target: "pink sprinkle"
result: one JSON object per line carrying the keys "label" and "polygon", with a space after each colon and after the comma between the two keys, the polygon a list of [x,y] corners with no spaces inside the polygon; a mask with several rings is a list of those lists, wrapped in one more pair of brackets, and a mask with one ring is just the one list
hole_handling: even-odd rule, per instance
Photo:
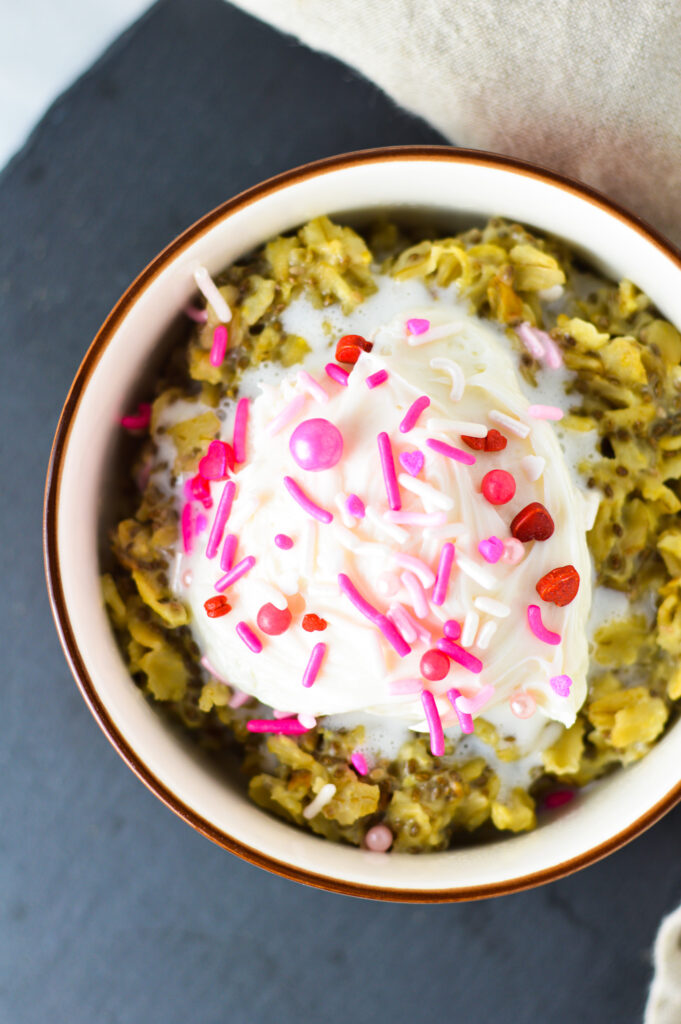
{"label": "pink sprinkle", "polygon": [[438,606],[442,606],[446,598],[451,573],[454,560],[455,550],[454,546],[450,541],[443,545],[440,556],[435,583],[433,588],[431,600],[434,605]]}
{"label": "pink sprinkle", "polygon": [[565,674],[551,677],[550,682],[551,687],[559,696],[567,698],[569,695],[572,684],[572,680],[570,676]]}
{"label": "pink sprinkle", "polygon": [[391,443],[388,435],[385,431],[378,434],[377,439],[385,486],[388,498],[388,502],[391,510],[398,511],[402,508],[400,493],[395,468]]}
{"label": "pink sprinkle", "polygon": [[554,809],[573,801],[575,795],[574,791],[566,789],[556,790],[546,796],[544,800],[544,807],[547,809]]}
{"label": "pink sprinkle", "polygon": [[432,450],[448,457],[460,463],[467,465],[472,465],[476,463],[476,457],[456,447],[435,439],[430,438],[426,440],[426,445]]}
{"label": "pink sprinkle", "polygon": [[443,630],[446,637],[453,641],[458,640],[461,635],[461,624],[455,620],[450,619],[445,622],[443,626]]}
{"label": "pink sprinkle", "polygon": [[195,529],[195,533],[197,536],[203,532],[204,532],[207,526],[207,520],[206,516],[201,512],[196,518]]}
{"label": "pink sprinkle", "polygon": [[441,721],[433,694],[428,690],[424,690],[421,695],[421,699],[430,734],[430,746],[433,756],[443,756],[444,752],[444,735]]}
{"label": "pink sprinkle", "polygon": [[364,776],[368,774],[369,768],[365,756],[359,751],[354,751],[351,757],[351,763],[359,775]]}
{"label": "pink sprinkle", "polygon": [[307,400],[305,395],[299,394],[294,397],[267,425],[267,431],[272,437],[278,433],[294,419],[299,415]]}
{"label": "pink sprinkle", "polygon": [[382,369],[370,375],[365,379],[365,383],[368,388],[372,390],[388,380],[388,372],[384,369]]}
{"label": "pink sprinkle", "polygon": [[424,526],[440,526],[445,524],[447,520],[446,513],[444,512],[423,513],[391,510],[384,514],[385,519],[389,522],[397,524],[404,524]]}
{"label": "pink sprinkle", "polygon": [[193,547],[194,528],[193,519],[193,507],[190,502],[186,502],[183,507],[181,515],[181,528],[183,543],[183,549],[185,554],[191,554]]}
{"label": "pink sprinkle", "polygon": [[403,452],[399,454],[399,461],[402,466],[410,476],[415,477],[420,473],[424,465],[424,457],[421,451],[415,450]]}
{"label": "pink sprinkle", "polygon": [[124,429],[131,430],[140,430],[145,429],[150,425],[151,417],[151,405],[148,403],[139,403],[137,413],[132,415],[123,416],[120,420],[120,424]]}
{"label": "pink sprinkle", "polygon": [[494,686],[488,684],[479,691],[473,697],[469,698],[462,696],[457,699],[457,708],[470,715],[474,715],[484,707],[491,699],[494,695]]}
{"label": "pink sprinkle", "polygon": [[206,323],[208,318],[207,310],[201,309],[189,303],[184,309],[185,315],[196,323]]}
{"label": "pink sprinkle", "polygon": [[371,827],[366,833],[364,837],[364,844],[367,850],[379,853],[384,853],[388,851],[393,842],[393,834],[386,825],[380,823]]}
{"label": "pink sprinkle", "polygon": [[300,370],[297,376],[298,381],[305,391],[313,397],[318,403],[325,403],[329,401],[329,395],[319,383],[306,371]]}
{"label": "pink sprinkle", "polygon": [[330,523],[333,519],[333,514],[314,503],[291,477],[285,476],[283,479],[285,487],[290,495],[300,506],[304,511],[317,520],[326,524]]}
{"label": "pink sprinkle", "polygon": [[404,657],[411,652],[411,649],[394,625],[385,615],[381,615],[379,620],[376,624],[385,638],[391,645],[399,655],[400,657]]}
{"label": "pink sprinkle", "polygon": [[308,731],[308,728],[300,723],[296,718],[292,717],[278,720],[269,719],[252,719],[247,722],[247,731],[254,733],[272,733],[288,735],[301,735]]}
{"label": "pink sprinkle", "polygon": [[394,619],[396,613],[399,621],[395,622],[401,632],[403,623],[411,630],[415,631],[417,640],[425,643],[430,644],[432,638],[430,632],[425,628],[421,622],[414,618],[404,606],[400,604],[395,604],[391,610],[391,617]]}
{"label": "pink sprinkle", "polygon": [[524,546],[521,541],[515,538],[510,538],[504,541],[504,552],[502,556],[502,561],[508,564],[514,565],[519,563],[523,559],[525,552]]}
{"label": "pink sprinkle", "polygon": [[304,726],[308,730],[316,727],[317,721],[316,717],[309,714],[302,713],[297,716],[299,723]]}
{"label": "pink sprinkle", "polygon": [[225,356],[228,340],[228,328],[223,324],[219,324],[214,329],[212,345],[209,358],[209,361],[212,366],[217,367],[221,365]]}
{"label": "pink sprinkle", "polygon": [[447,654],[450,658],[469,671],[475,674],[479,674],[482,670],[482,662],[476,657],[466,650],[450,640],[445,638],[440,638],[436,643],[437,648]]}
{"label": "pink sprinkle", "polygon": [[253,631],[245,622],[242,621],[237,624],[236,629],[237,634],[251,651],[255,653],[260,653],[263,648],[262,643]]}
{"label": "pink sprinkle", "polygon": [[417,557],[396,552],[393,556],[394,561],[399,565],[410,570],[418,577],[423,587],[431,587],[435,582],[435,575],[427,564]]}
{"label": "pink sprinkle", "polygon": [[559,369],[563,364],[563,358],[560,350],[550,335],[546,334],[544,338],[545,352],[545,362],[548,367],[552,369]]}
{"label": "pink sprinkle", "polygon": [[350,494],[345,501],[345,506],[348,512],[357,518],[361,519],[365,518],[366,510],[364,502],[355,494]]}
{"label": "pink sprinkle", "polygon": [[452,688],[447,691],[447,696],[457,715],[461,729],[464,734],[470,734],[474,732],[474,723],[471,715],[461,710],[458,706],[458,701],[461,696],[460,691],[456,688]]}
{"label": "pink sprinkle", "polygon": [[255,565],[256,560],[254,556],[247,556],[238,563],[215,583],[215,588],[218,592],[222,592],[239,580],[243,576]]}
{"label": "pink sprinkle", "polygon": [[272,712],[275,719],[284,719],[288,718],[297,717],[293,712],[275,709],[274,708]]}
{"label": "pink sprinkle", "polygon": [[544,355],[545,351],[541,336],[543,332],[537,330],[526,321],[515,327],[515,332],[530,354],[536,359],[541,359]]}
{"label": "pink sprinkle", "polygon": [[494,535],[479,542],[478,547],[478,551],[487,562],[491,564],[496,564],[501,558],[504,552],[504,545],[502,541]]}
{"label": "pink sprinkle", "polygon": [[524,719],[531,717],[534,713],[536,709],[536,701],[532,694],[521,691],[516,691],[509,699],[509,703],[510,709],[515,716]]}
{"label": "pink sprinkle", "polygon": [[388,611],[387,616],[393,623],[398,630],[405,641],[410,644],[414,643],[418,639],[418,634],[407,616],[406,611],[401,605],[397,604]]}
{"label": "pink sprinkle", "polygon": [[206,557],[212,559],[217,553],[221,541],[225,526],[231,512],[232,505],[236,489],[234,481],[228,480],[223,489],[206,547]]}
{"label": "pink sprinkle", "polygon": [[548,630],[543,624],[540,607],[536,605],[529,605],[527,608],[527,618],[530,628],[535,636],[545,643],[554,646],[560,644],[561,640],[561,634]]}
{"label": "pink sprinkle", "polygon": [[204,478],[200,472],[185,482],[184,487],[184,495],[189,500],[195,500],[201,502],[206,509],[212,507],[213,502],[211,497],[209,481]]}
{"label": "pink sprinkle", "polygon": [[327,645],[321,641],[314,646],[303,674],[302,681],[302,685],[307,688],[311,687],[315,681],[318,674],[327,649]]}
{"label": "pink sprinkle", "polygon": [[424,618],[428,616],[429,612],[429,608],[428,603],[422,583],[415,574],[409,571],[406,571],[401,574],[401,579],[409,595],[410,602],[418,618]]}
{"label": "pink sprinkle", "polygon": [[558,421],[564,417],[564,411],[555,406],[538,404],[536,405],[530,405],[527,410],[528,415],[536,419],[540,419]]}
{"label": "pink sprinkle", "polygon": [[412,318],[406,321],[406,327],[409,334],[416,335],[421,335],[428,331],[430,327],[430,322],[428,319],[416,318]]}
{"label": "pink sprinkle", "polygon": [[274,542],[277,547],[283,550],[290,550],[293,546],[293,541],[291,537],[285,534],[279,534],[275,535]]}
{"label": "pink sprinkle", "polygon": [[339,586],[342,592],[360,612],[380,630],[399,655],[403,657],[410,653],[411,649],[401,636],[395,627],[386,616],[381,613],[362,596],[347,575],[340,573],[338,577]]}
{"label": "pink sprinkle", "polygon": [[231,571],[238,542],[237,536],[231,533],[226,535],[224,542],[220,559],[220,567],[225,573]]}
{"label": "pink sprinkle", "polygon": [[228,703],[228,706],[233,709],[237,709],[246,704],[250,698],[249,694],[243,691],[236,689],[233,694]]}
{"label": "pink sprinkle", "polygon": [[423,689],[423,679],[415,677],[406,678],[393,680],[388,683],[389,692],[393,695],[401,695],[421,693]]}
{"label": "pink sprinkle", "polygon": [[420,396],[411,404],[399,426],[400,433],[406,433],[413,429],[423,411],[430,406],[430,398],[426,396]]}
{"label": "pink sprinkle", "polygon": [[328,363],[325,367],[326,374],[333,380],[342,386],[348,387],[349,372],[335,363]]}
{"label": "pink sprinkle", "polygon": [[245,450],[246,440],[246,434],[249,411],[249,398],[241,398],[237,404],[234,423],[233,444],[235,463],[244,463],[246,458]]}

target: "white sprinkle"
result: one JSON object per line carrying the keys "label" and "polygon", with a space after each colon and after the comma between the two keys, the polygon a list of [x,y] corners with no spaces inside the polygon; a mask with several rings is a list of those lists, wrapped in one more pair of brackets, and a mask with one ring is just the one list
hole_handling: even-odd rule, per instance
{"label": "white sprinkle", "polygon": [[453,361],[443,357],[438,357],[431,359],[430,364],[432,369],[441,369],[448,373],[451,380],[450,399],[455,402],[460,401],[463,395],[465,387],[465,379],[463,371],[459,365]]}
{"label": "white sprinkle", "polygon": [[450,538],[461,540],[468,537],[468,528],[466,524],[459,522],[455,522],[437,526],[429,526],[423,534],[429,539]]}
{"label": "white sprinkle", "polygon": [[463,572],[485,589],[492,589],[495,585],[496,581],[494,576],[482,567],[478,565],[466,556],[457,551],[455,563],[460,569]]}
{"label": "white sprinkle", "polygon": [[556,421],[561,420],[565,415],[563,410],[556,406],[537,404],[528,406],[527,412],[530,416],[537,419]]}
{"label": "white sprinkle", "polygon": [[317,533],[317,522],[308,517],[304,524],[302,570],[306,578],[308,579],[313,578],[316,561]]}
{"label": "white sprinkle", "polygon": [[346,503],[346,497],[343,493],[339,493],[334,497],[334,502],[339,511],[342,522],[345,527],[350,528],[354,527],[358,520],[347,510]]}
{"label": "white sprinkle", "polygon": [[446,519],[445,513],[441,511],[430,513],[418,513],[401,510],[397,511],[390,510],[384,514],[384,520],[392,524],[397,523],[404,523],[412,525],[427,526],[443,526]]}
{"label": "white sprinkle", "polygon": [[484,624],[479,633],[476,646],[480,650],[486,650],[497,629],[497,625],[494,621],[489,621]]}
{"label": "white sprinkle", "polygon": [[540,359],[544,355],[545,349],[540,336],[541,332],[537,331],[532,325],[527,322],[523,322],[515,328],[515,332],[519,339],[526,348],[529,353],[536,359]]}
{"label": "white sprinkle", "polygon": [[556,301],[563,296],[564,289],[561,284],[556,284],[552,286],[538,291],[537,295],[541,300],[550,303]]}
{"label": "white sprinkle", "polygon": [[429,610],[427,599],[423,588],[417,576],[413,573],[407,570],[401,574],[401,580],[409,596],[409,600],[414,610],[415,614],[419,619],[427,617]]}
{"label": "white sprinkle", "polygon": [[537,481],[542,476],[545,466],[545,461],[544,457],[533,455],[524,456],[520,461],[520,465],[527,479],[532,482]]}
{"label": "white sprinkle", "polygon": [[436,507],[448,511],[454,507],[454,500],[450,497],[426,482],[412,477],[407,474],[399,474],[398,481],[401,486],[422,498],[424,503],[429,502]]}
{"label": "white sprinkle", "polygon": [[417,632],[407,617],[400,613],[405,611],[399,604],[388,611],[387,616],[397,629],[407,643],[412,645],[417,639]]}
{"label": "white sprinkle", "polygon": [[317,723],[315,716],[308,714],[302,713],[298,715],[298,720],[301,725],[307,729],[311,729],[315,727]]}
{"label": "white sprinkle", "polygon": [[333,798],[336,792],[336,786],[331,783],[327,783],[322,788],[315,798],[311,802],[302,812],[304,817],[309,820],[316,816]]}
{"label": "white sprinkle", "polygon": [[297,375],[298,385],[319,403],[327,403],[329,400],[329,395],[321,385],[306,371],[300,370]]}
{"label": "white sprinkle", "polygon": [[485,438],[488,432],[488,428],[484,425],[472,422],[457,421],[440,418],[430,417],[426,423],[427,429],[433,432],[451,432],[476,437]]}
{"label": "white sprinkle", "polygon": [[287,609],[287,601],[282,592],[266,581],[259,579],[253,579],[251,585],[259,596],[260,603],[270,603],[281,610]]}
{"label": "white sprinkle", "polygon": [[507,415],[496,409],[489,412],[489,419],[510,431],[521,438],[526,438],[530,432],[530,427],[526,424],[517,419]]}
{"label": "white sprinkle", "polygon": [[394,553],[393,557],[395,562],[402,567],[411,570],[419,579],[424,587],[431,587],[435,582],[435,574],[426,563],[416,557],[399,553]]}
{"label": "white sprinkle", "polygon": [[330,525],[335,537],[341,545],[352,552],[357,552],[361,544],[361,540],[349,530],[348,530],[335,521]]}
{"label": "white sprinkle", "polygon": [[511,608],[503,603],[492,598],[481,596],[474,599],[474,604],[476,608],[484,613],[492,615],[499,618],[505,618],[510,614]]}
{"label": "white sprinkle", "polygon": [[400,527],[384,520],[373,508],[366,507],[366,517],[378,531],[389,537],[398,543],[402,543],[408,539],[409,533]]}
{"label": "white sprinkle", "polygon": [[209,274],[207,269],[203,266],[199,266],[194,273],[194,279],[199,289],[207,301],[212,307],[219,321],[223,323],[227,323],[232,319],[232,314],[230,308]]}
{"label": "white sprinkle", "polygon": [[596,517],[600,505],[601,495],[597,490],[592,490],[582,494],[584,509],[584,522],[586,531],[591,530],[595,522]]}
{"label": "white sprinkle", "polygon": [[475,612],[469,609],[465,616],[459,642],[462,647],[466,648],[470,646],[474,643],[480,621],[480,616]]}

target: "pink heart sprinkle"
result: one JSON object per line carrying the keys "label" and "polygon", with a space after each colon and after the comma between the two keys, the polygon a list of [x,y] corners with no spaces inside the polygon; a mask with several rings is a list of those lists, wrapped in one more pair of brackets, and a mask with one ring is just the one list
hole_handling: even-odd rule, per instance
{"label": "pink heart sprinkle", "polygon": [[423,468],[424,462],[424,455],[418,450],[400,453],[399,458],[399,462],[409,475],[413,477],[417,476]]}
{"label": "pink heart sprinkle", "polygon": [[407,332],[413,335],[420,335],[426,332],[430,327],[430,321],[426,319],[416,318],[412,318],[406,321]]}
{"label": "pink heart sprinkle", "polygon": [[487,562],[493,564],[498,563],[504,552],[504,544],[497,536],[492,536],[479,542],[478,547],[478,551]]}
{"label": "pink heart sprinkle", "polygon": [[559,675],[551,678],[550,683],[551,688],[560,696],[565,698],[569,696],[572,680],[570,676],[566,675]]}
{"label": "pink heart sprinkle", "polygon": [[218,480],[223,479],[226,474],[227,462],[227,455],[226,446],[223,441],[215,440],[210,443],[207,455],[202,458],[199,463],[199,473],[205,480]]}

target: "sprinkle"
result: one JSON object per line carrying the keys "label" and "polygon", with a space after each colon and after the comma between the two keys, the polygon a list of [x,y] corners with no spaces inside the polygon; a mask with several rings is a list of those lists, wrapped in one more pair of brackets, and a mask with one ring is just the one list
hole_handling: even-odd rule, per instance
{"label": "sprinkle", "polygon": [[532,716],[536,709],[536,700],[532,695],[523,691],[517,691],[509,698],[509,703],[510,709],[515,716],[522,719],[528,718]]}
{"label": "sprinkle", "polygon": [[365,518],[366,514],[366,508],[364,502],[355,494],[350,494],[345,501],[345,507],[349,513],[359,519]]}
{"label": "sprinkle", "polygon": [[379,451],[385,486],[388,498],[388,502],[391,510],[398,511],[401,509],[401,499],[396,475],[393,455],[391,443],[387,432],[382,432],[377,435],[377,440]]}
{"label": "sprinkle", "polygon": [[422,583],[416,575],[410,571],[406,571],[401,574],[401,580],[409,595],[410,602],[417,617],[422,618],[426,617],[429,613],[428,603]]}
{"label": "sprinkle", "polygon": [[444,735],[442,725],[433,694],[428,690],[424,690],[421,695],[421,699],[430,734],[430,747],[432,755],[440,757],[444,754]]}
{"label": "sprinkle", "polygon": [[241,398],[237,404],[234,424],[233,441],[234,458],[236,463],[244,463],[246,458],[245,450],[247,425],[249,412],[249,398]]}
{"label": "sprinkle", "polygon": [[319,383],[305,370],[300,370],[297,375],[297,380],[301,387],[319,403],[327,403],[329,400],[329,395]]}
{"label": "sprinkle", "polygon": [[476,636],[480,621],[479,615],[474,610],[470,610],[465,614],[460,640],[461,646],[465,648],[472,646]]}
{"label": "sprinkle", "polygon": [[476,657],[457,644],[445,638],[441,638],[436,642],[436,646],[445,653],[449,655],[455,662],[474,674],[479,674],[482,670],[482,662]]}
{"label": "sprinkle", "polygon": [[[448,495],[443,494],[442,492],[424,481],[413,479],[410,475],[400,474],[398,478],[399,484],[411,492],[416,494],[425,501],[429,501],[438,508],[448,511],[454,507],[454,500]],[[400,455],[400,461],[402,461],[402,455]]]}
{"label": "sprinkle", "polygon": [[478,423],[463,421],[457,421],[440,418],[428,418],[426,425],[427,429],[436,432],[455,433],[461,435],[484,438],[487,436],[488,431],[487,427]]}
{"label": "sprinkle", "polygon": [[457,564],[461,571],[462,571],[486,590],[490,590],[494,588],[496,582],[494,576],[481,566],[477,564],[461,553],[457,553]]}
{"label": "sprinkle", "polygon": [[309,820],[315,817],[333,798],[336,792],[336,786],[332,783],[327,783],[321,789],[315,798],[303,810],[303,816]]}
{"label": "sprinkle", "polygon": [[137,413],[132,415],[123,416],[120,420],[120,424],[124,429],[131,430],[139,430],[146,429],[149,425],[151,421],[151,405],[148,403],[139,403]]}
{"label": "sprinkle", "polygon": [[526,478],[531,482],[535,482],[542,476],[545,466],[545,461],[544,457],[533,455],[524,456],[520,461],[520,465]]}
{"label": "sprinkle", "polygon": [[269,602],[279,611],[283,611],[288,609],[288,603],[286,598],[278,588],[261,579],[254,579],[253,584],[259,598],[265,602]]}
{"label": "sprinkle", "polygon": [[546,334],[544,338],[545,351],[545,362],[548,367],[552,369],[559,369],[563,364],[563,358],[560,350],[550,335]]}
{"label": "sprinkle", "polygon": [[452,360],[441,357],[437,357],[430,360],[430,366],[434,369],[441,369],[448,373],[451,379],[450,400],[456,402],[460,401],[463,396],[465,385],[465,378],[462,370],[460,366]]}
{"label": "sprinkle", "polygon": [[207,269],[203,266],[199,266],[194,272],[194,279],[197,286],[207,301],[213,308],[218,320],[224,323],[228,323],[232,319],[232,314],[228,304],[220,292],[209,274]]}
{"label": "sprinkle", "polygon": [[404,606],[400,604],[395,604],[392,609],[399,617],[400,622],[406,623],[411,630],[415,631],[418,640],[425,643],[430,644],[431,640],[431,634],[420,621],[414,618]]}
{"label": "sprinkle", "polygon": [[488,621],[481,628],[477,638],[476,647],[480,650],[486,650],[489,646],[489,644],[497,630],[497,624],[492,621]]}
{"label": "sprinkle", "polygon": [[236,625],[236,633],[251,651],[255,653],[260,653],[263,649],[261,641],[252,630],[245,622],[241,621]]}
{"label": "sprinkle", "polygon": [[346,574],[338,574],[339,587],[344,594],[358,610],[376,626],[378,627],[391,645],[402,658],[411,650],[389,619],[368,602],[359,592]]}
{"label": "sprinkle", "polygon": [[473,697],[469,698],[463,696],[457,697],[456,706],[465,713],[469,714],[472,716],[481,710],[491,699],[494,695],[495,690],[493,685],[489,684],[480,689]]}
{"label": "sprinkle", "polygon": [[317,721],[316,717],[312,715],[302,713],[297,716],[298,721],[307,729],[315,728]]}
{"label": "sprinkle", "polygon": [[182,585],[186,588],[192,585],[193,575],[193,571],[189,569],[184,572],[182,576]]}
{"label": "sprinkle", "polygon": [[402,511],[389,511],[384,514],[384,519],[391,523],[426,526],[442,526],[446,521],[446,514],[442,511],[430,513],[422,513]]}
{"label": "sprinkle", "polygon": [[204,603],[204,608],[209,618],[218,618],[223,616],[231,611],[231,606],[224,595],[218,595],[208,599]]}
{"label": "sprinkle", "polygon": [[526,424],[517,419],[507,415],[499,410],[493,410],[489,412],[489,419],[513,433],[518,437],[525,438],[529,435],[530,427]]}
{"label": "sprinkle", "polygon": [[397,564],[410,570],[416,575],[424,587],[431,587],[435,582],[435,575],[427,564],[417,557],[399,553],[394,553],[394,560]]}
{"label": "sprinkle", "polygon": [[318,674],[328,646],[322,642],[318,642],[313,648],[302,677],[302,685],[307,688],[311,687],[315,681]]}
{"label": "sprinkle", "polygon": [[487,472],[483,477],[481,483],[481,491],[486,500],[491,504],[496,506],[506,504],[514,497],[516,490],[516,484],[515,479],[512,474],[504,470],[498,469]]}
{"label": "sprinkle", "polygon": [[369,768],[365,756],[359,751],[354,751],[350,759],[353,766],[359,775],[364,776],[368,774]]}
{"label": "sprinkle", "polygon": [[364,838],[364,845],[370,852],[385,853],[389,850],[393,842],[393,835],[390,829],[384,823],[378,823],[366,831]]}
{"label": "sprinkle", "polygon": [[[424,456],[418,449],[399,453],[399,461],[410,477],[415,477],[422,471],[424,464]],[[398,477],[398,482],[401,480]]]}
{"label": "sprinkle", "polygon": [[193,507],[190,502],[186,502],[182,508],[181,519],[181,528],[183,544],[183,549],[185,554],[191,554],[193,547],[194,528],[193,519]]}
{"label": "sprinkle", "polygon": [[250,695],[247,693],[238,689],[234,689],[232,696],[227,705],[232,709],[238,709],[247,703],[250,699]]}
{"label": "sprinkle", "polygon": [[481,596],[474,599],[473,603],[478,610],[484,613],[492,615],[499,618],[507,618],[511,610],[509,606],[492,598],[484,596]]}
{"label": "sprinkle", "polygon": [[300,414],[307,400],[306,396],[302,394],[298,394],[267,424],[267,431],[270,436],[274,436],[279,432]]}
{"label": "sprinkle", "polygon": [[209,357],[210,364],[215,367],[219,367],[224,360],[228,341],[228,328],[223,324],[219,324],[214,328],[212,345]]}
{"label": "sprinkle", "polygon": [[479,552],[486,562],[492,564],[496,564],[501,558],[504,552],[504,545],[502,541],[494,535],[479,542],[477,547]]}
{"label": "sprinkle", "polygon": [[546,796],[544,800],[544,807],[547,809],[554,809],[564,805],[572,801],[575,795],[574,791],[566,789],[559,790],[556,790]]}
{"label": "sprinkle", "polygon": [[326,364],[325,369],[326,374],[334,381],[342,386],[348,387],[349,372],[335,363],[330,363]]}
{"label": "sprinkle", "polygon": [[293,546],[293,541],[291,537],[285,534],[280,533],[275,535],[274,542],[277,547],[283,550],[290,550]]}
{"label": "sprinkle", "polygon": [[212,559],[217,553],[227,521],[231,512],[232,505],[236,489],[234,481],[228,480],[224,486],[206,546],[206,557]]}
{"label": "sprinkle", "polygon": [[314,613],[308,613],[303,616],[301,625],[304,631],[309,632],[325,630],[328,625],[328,621]]}
{"label": "sprinkle", "polygon": [[561,420],[564,416],[563,410],[556,406],[536,404],[528,406],[527,412],[532,418],[556,421]]}
{"label": "sprinkle", "polygon": [[249,571],[255,564],[256,560],[254,556],[249,555],[243,559],[238,563],[215,583],[215,589],[221,592],[236,582]]}
{"label": "sprinkle", "polygon": [[197,323],[206,323],[208,318],[207,310],[198,308],[192,304],[188,304],[183,311],[187,317]]}
{"label": "sprinkle", "polygon": [[423,680],[415,677],[408,677],[389,681],[388,686],[389,692],[393,695],[401,695],[421,693],[423,689]]}
{"label": "sprinkle", "polygon": [[461,710],[458,706],[458,700],[461,696],[460,691],[456,688],[452,688],[447,691],[447,696],[457,715],[462,732],[466,734],[470,734],[474,732],[474,723],[471,715]]}
{"label": "sprinkle", "polygon": [[207,454],[199,461],[198,474],[206,480],[217,481],[224,479],[228,474],[229,469],[233,469],[234,465],[233,451],[229,445],[219,440],[212,440],[209,445]]}
{"label": "sprinkle", "polygon": [[427,447],[436,452],[444,455],[460,463],[467,465],[472,465],[476,463],[476,457],[459,448],[429,437],[426,441]]}
{"label": "sprinkle", "polygon": [[434,585],[431,599],[433,604],[437,606],[442,606],[446,598],[455,552],[454,546],[450,541],[443,545],[441,551],[438,566],[436,580]]}
{"label": "sprinkle", "polygon": [[430,406],[430,398],[424,395],[416,399],[410,406],[403,418],[399,426],[400,433],[407,433],[413,429],[423,411]]}
{"label": "sprinkle", "polygon": [[449,619],[444,622],[443,626],[443,630],[446,636],[447,637],[452,640],[458,640],[461,634],[461,625],[455,620]]}
{"label": "sprinkle", "polygon": [[202,656],[199,663],[216,679],[226,685],[230,685],[227,680],[222,677],[217,671],[206,656]]}
{"label": "sprinkle", "polygon": [[385,369],[381,369],[365,378],[365,383],[368,388],[372,390],[388,380],[388,373]]}
{"label": "sprinkle", "polygon": [[573,682],[570,676],[564,674],[552,677],[551,676],[550,683],[551,688],[560,696],[565,698],[569,696],[571,687]]}
{"label": "sprinkle", "polygon": [[411,318],[406,321],[406,329],[409,334],[417,336],[426,333],[430,327],[430,322],[428,319],[416,318]]}
{"label": "sprinkle", "polygon": [[[373,509],[369,507],[366,510],[366,517],[378,531],[383,533],[397,543],[402,543],[409,538],[409,532],[390,522],[385,522],[383,518]],[[386,513],[386,517],[393,515],[401,515],[401,513]]]}
{"label": "sprinkle", "polygon": [[295,718],[291,717],[277,720],[273,719],[252,719],[247,722],[247,731],[254,733],[271,733],[289,735],[301,735],[309,730]]}
{"label": "sprinkle", "polygon": [[203,478],[199,472],[196,475],[185,482],[184,487],[184,493],[188,500],[196,500],[202,503],[206,509],[212,507],[213,502],[211,497],[209,481]]}
{"label": "sprinkle", "polygon": [[518,564],[523,558],[525,553],[524,544],[515,538],[510,538],[504,541],[504,553],[501,560],[506,563],[512,565]]}
{"label": "sprinkle", "polygon": [[421,658],[419,664],[420,672],[427,680],[439,682],[445,678],[449,673],[451,666],[451,662],[447,655],[439,650],[431,648],[424,653]]}
{"label": "sprinkle", "polygon": [[546,628],[543,624],[540,607],[536,605],[528,605],[527,610],[527,618],[529,626],[535,636],[544,643],[555,646],[561,643],[561,635]]}
{"label": "sprinkle", "polygon": [[543,332],[537,331],[528,322],[524,322],[515,327],[515,333],[531,355],[538,360],[542,358],[546,352],[540,336]]}
{"label": "sprinkle", "polygon": [[405,641],[410,644],[414,643],[418,638],[417,632],[406,613],[406,611],[401,605],[397,604],[388,611],[387,616],[393,623],[396,627]]}
{"label": "sprinkle", "polygon": [[220,568],[225,572],[231,571],[238,542],[237,536],[231,533],[226,535],[223,545],[220,561]]}
{"label": "sprinkle", "polygon": [[317,520],[326,524],[330,523],[333,519],[333,514],[314,503],[291,477],[285,476],[283,479],[285,487],[290,495],[300,506],[304,511]]}

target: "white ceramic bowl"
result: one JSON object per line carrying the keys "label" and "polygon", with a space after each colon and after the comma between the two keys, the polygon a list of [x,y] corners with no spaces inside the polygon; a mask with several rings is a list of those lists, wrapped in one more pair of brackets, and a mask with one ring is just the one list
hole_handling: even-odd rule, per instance
{"label": "white ceramic bowl", "polygon": [[584,252],[608,275],[629,277],[645,290],[667,318],[681,325],[681,260],[670,244],[630,214],[588,188],[532,166],[487,154],[433,147],[376,150],[337,157],[285,173],[232,199],[190,228],[159,255],[128,289],[97,335],[78,372],[59,423],[49,468],[45,509],[45,550],[50,597],[64,649],[82,693],[107,736],[138,776],[176,813],[217,843],[255,863],[300,881],[350,894],[407,901],[447,901],[506,893],[554,879],[595,861],[643,831],[681,797],[681,721],[676,724],[644,760],[605,779],[534,831],[474,847],[421,856],[377,854],[320,840],[262,812],[169,729],[132,682],[118,650],[100,598],[98,552],[103,510],[112,485],[110,466],[120,415],[144,395],[143,381],[179,313],[194,293],[193,270],[202,263],[215,273],[266,239],[323,213],[342,217],[382,209],[402,216],[429,210],[433,221],[471,223],[499,214],[556,234]]}

